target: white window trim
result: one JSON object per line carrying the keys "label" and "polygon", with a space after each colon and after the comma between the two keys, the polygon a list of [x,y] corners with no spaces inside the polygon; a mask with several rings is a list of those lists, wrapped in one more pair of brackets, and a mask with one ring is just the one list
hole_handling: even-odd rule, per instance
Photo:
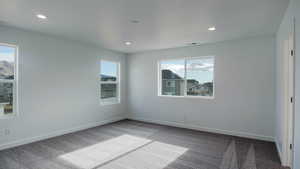
{"label": "white window trim", "polygon": [[5,43],[0,43],[0,46],[4,46],[13,48],[15,49],[14,62],[14,78],[13,80],[5,79],[0,79],[0,82],[11,83],[13,84],[13,112],[11,114],[7,115],[2,115],[1,114],[0,119],[9,119],[17,117],[19,112],[18,99],[18,71],[19,73],[18,67],[19,69],[18,62],[18,47],[19,46]]}
{"label": "white window trim", "polygon": [[[196,57],[179,57],[168,59],[164,59],[158,60],[158,95],[159,97],[172,98],[185,98],[202,99],[206,99],[211,100],[215,99],[215,88],[216,84],[215,79],[215,56],[198,56]],[[206,57],[211,57],[214,59],[214,63],[213,80],[213,95],[211,96],[193,96],[187,95],[187,88],[186,90],[187,82],[187,70],[186,72],[187,66],[187,61],[189,60],[198,59],[202,59]],[[184,77],[184,95],[182,96],[166,95],[162,95],[162,77],[161,66],[161,62],[166,61],[171,61],[173,60],[184,60],[184,70],[185,68]]]}
{"label": "white window trim", "polygon": [[[112,60],[108,59],[100,59],[100,75],[99,79],[100,87],[100,103],[102,106],[109,105],[120,104],[121,102],[121,93],[120,78],[121,80],[120,71],[120,67],[121,65],[119,61]],[[117,74],[116,81],[101,81],[101,62],[103,61],[112,62],[117,64]],[[117,94],[116,99],[101,99],[101,84],[116,84],[117,86]],[[110,100],[112,101],[109,101]]]}

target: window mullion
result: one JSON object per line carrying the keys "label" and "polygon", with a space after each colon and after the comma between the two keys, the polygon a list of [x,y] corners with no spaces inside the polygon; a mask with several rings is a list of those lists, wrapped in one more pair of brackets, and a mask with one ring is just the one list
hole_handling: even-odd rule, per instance
{"label": "window mullion", "polygon": [[116,81],[100,81],[101,84],[118,84],[120,82]]}
{"label": "window mullion", "polygon": [[188,96],[187,95],[187,58],[185,58],[184,63],[184,97]]}

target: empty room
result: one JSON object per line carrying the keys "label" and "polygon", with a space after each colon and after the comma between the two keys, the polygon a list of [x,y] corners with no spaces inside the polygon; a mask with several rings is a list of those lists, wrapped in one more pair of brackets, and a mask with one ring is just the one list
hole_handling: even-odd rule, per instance
{"label": "empty room", "polygon": [[300,0],[47,0],[0,0],[0,169],[300,169],[300,12]]}

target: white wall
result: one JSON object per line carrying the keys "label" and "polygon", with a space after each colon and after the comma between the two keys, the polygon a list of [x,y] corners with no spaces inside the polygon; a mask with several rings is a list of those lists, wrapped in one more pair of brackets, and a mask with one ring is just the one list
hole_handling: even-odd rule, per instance
{"label": "white wall", "polygon": [[[195,47],[187,47],[172,49],[155,51],[133,54],[128,57],[128,97],[130,118],[185,127],[250,137],[268,140],[273,140],[275,129],[275,36],[266,36],[244,39],[223,42]],[[157,97],[157,83],[157,62],[161,59],[181,57],[187,56],[215,56],[215,100],[188,98],[179,98]]]}
{"label": "white wall", "polygon": [[[15,44],[19,46],[19,114],[16,118],[8,119],[0,119],[0,149],[58,134],[88,127],[106,122],[123,118],[127,112],[126,93],[126,75],[125,70],[126,64],[126,58],[123,54],[67,40],[61,39],[59,37],[49,36],[2,26],[0,29],[0,42],[4,43]],[[122,93],[121,104],[106,106],[100,106],[99,99],[99,95],[100,87],[98,82],[99,70],[99,61],[100,57],[105,57],[121,61],[121,85],[121,91]],[[3,132],[4,129],[10,129],[10,135],[4,137]]]}

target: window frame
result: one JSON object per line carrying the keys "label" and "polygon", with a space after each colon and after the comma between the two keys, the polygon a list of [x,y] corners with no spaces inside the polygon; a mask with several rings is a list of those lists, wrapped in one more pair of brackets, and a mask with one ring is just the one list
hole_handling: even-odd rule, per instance
{"label": "window frame", "polygon": [[[99,78],[100,90],[100,103],[103,107],[103,105],[107,105],[120,104],[121,100],[121,93],[120,78],[121,80],[120,73],[120,67],[121,65],[119,61],[107,59],[100,59],[100,74]],[[117,64],[117,70],[116,81],[102,81],[101,76],[101,62],[103,62],[103,61],[115,63]],[[116,84],[116,98],[114,99],[111,98],[107,99],[102,99],[101,96],[101,88],[102,84]]]}
{"label": "window frame", "polygon": [[14,79],[0,79],[0,83],[11,83],[13,86],[13,111],[11,114],[5,115],[0,115],[0,119],[8,119],[12,118],[17,117],[19,112],[18,97],[18,82],[19,66],[18,62],[19,52],[19,48],[17,45],[5,43],[0,43],[0,46],[3,46],[13,48],[15,49],[14,56]]}
{"label": "window frame", "polygon": [[[215,77],[215,63],[216,57],[214,56],[199,56],[195,57],[179,57],[167,59],[162,59],[158,60],[158,95],[159,97],[182,98],[188,98],[205,99],[211,100],[215,99],[215,90],[216,86]],[[214,68],[213,73],[213,95],[211,96],[197,96],[187,95],[187,62],[188,60],[192,60],[199,59],[207,58],[209,57],[213,58],[214,63],[213,64]],[[162,75],[161,62],[167,61],[171,61],[174,60],[184,60],[184,93],[182,96],[172,95],[163,95],[162,92]]]}

